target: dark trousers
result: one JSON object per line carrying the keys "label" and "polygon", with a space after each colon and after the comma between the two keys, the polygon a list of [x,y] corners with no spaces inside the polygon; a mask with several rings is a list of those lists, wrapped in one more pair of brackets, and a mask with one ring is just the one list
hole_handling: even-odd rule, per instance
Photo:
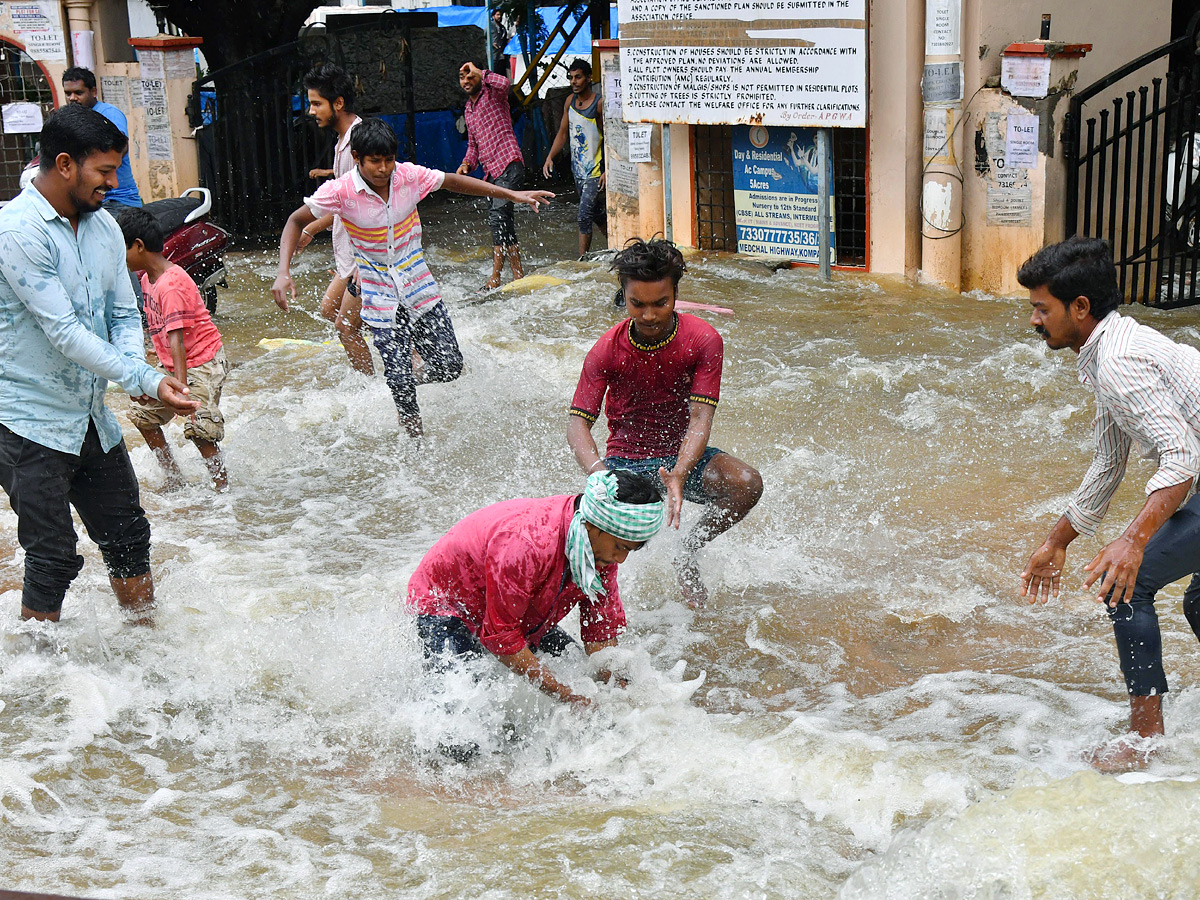
{"label": "dark trousers", "polygon": [[60,611],[65,592],[82,567],[71,512],[73,505],[92,540],[99,546],[111,578],[133,578],[150,571],[150,527],[140,503],[138,482],[123,441],[106,453],[102,449],[94,423],[90,424],[79,456],[55,450],[18,435],[0,424],[0,482],[18,519],[17,537],[26,554],[22,605],[40,614]]}
{"label": "dark trousers", "polygon": [[[426,665],[435,670],[442,670],[455,659],[469,659],[483,655],[485,651],[478,639],[459,618],[451,616],[417,615],[416,622],[419,636],[422,643]],[[536,646],[529,646],[532,651],[557,656],[561,655],[571,646],[578,643],[560,627],[554,625]]]}
{"label": "dark trousers", "polygon": [[[499,199],[491,199],[489,209],[488,220],[493,236],[493,246],[513,246],[518,244],[514,218],[513,202]],[[523,189],[525,178],[524,164],[514,160],[499,177],[485,179],[492,183],[515,191]]]}
{"label": "dark trousers", "polygon": [[392,329],[372,329],[374,342],[383,362],[385,380],[391,391],[400,416],[406,420],[419,416],[416,390],[417,384],[412,368],[412,352],[414,347],[425,364],[425,382],[449,382],[458,378],[462,370],[463,360],[449,314],[443,302],[438,302],[433,309],[413,322],[405,309],[397,309],[396,324]]}
{"label": "dark trousers", "polygon": [[1185,616],[1195,634],[1200,638],[1200,570],[1200,494],[1196,494],[1179,509],[1149,541],[1137,577],[1133,600],[1108,610],[1113,626],[1122,669],[1129,693],[1138,696],[1149,696],[1167,692],[1168,687],[1162,663],[1162,647],[1160,629],[1154,602],[1159,590],[1189,574],[1193,576],[1185,592],[1183,606]]}

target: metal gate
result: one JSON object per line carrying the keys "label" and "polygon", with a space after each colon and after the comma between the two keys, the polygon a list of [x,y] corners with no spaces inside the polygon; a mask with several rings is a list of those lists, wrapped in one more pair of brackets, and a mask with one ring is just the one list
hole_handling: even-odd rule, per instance
{"label": "metal gate", "polygon": [[[40,106],[43,117],[54,110],[54,98],[50,83],[43,68],[17,45],[0,39],[0,105],[18,102],[34,103]],[[28,133],[4,133],[0,138],[0,201],[10,201],[20,192],[19,179],[24,166],[35,156],[38,131]]]}
{"label": "metal gate", "polygon": [[1195,16],[1182,37],[1149,52],[1072,96],[1062,139],[1067,169],[1065,234],[1105,238],[1112,245],[1122,293],[1127,300],[1166,308],[1200,304],[1200,229],[1197,221],[1200,175],[1200,58],[1196,54],[1200,17]]}
{"label": "metal gate", "polygon": [[[213,217],[237,235],[279,231],[287,217],[317,185],[309,179],[309,170],[331,165],[332,135],[322,134],[308,114],[303,77],[317,63],[327,61],[342,65],[356,79],[360,115],[383,115],[400,134],[400,158],[415,158],[416,112],[447,107],[447,81],[457,97],[457,67],[448,63],[438,84],[414,79],[414,34],[419,66],[429,57],[445,58],[447,45],[466,45],[468,28],[437,28],[435,14],[417,11],[382,14],[369,23],[331,30],[309,30],[298,40],[211,73],[195,82],[188,109],[191,123],[198,131],[201,182],[213,190]],[[477,37],[482,50],[482,31],[469,27]]]}

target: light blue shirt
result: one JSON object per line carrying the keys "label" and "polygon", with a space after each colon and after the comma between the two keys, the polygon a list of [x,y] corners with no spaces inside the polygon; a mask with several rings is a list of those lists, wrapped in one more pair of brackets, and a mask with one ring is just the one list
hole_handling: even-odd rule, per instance
{"label": "light blue shirt", "polygon": [[[127,151],[123,156],[122,162],[116,173],[119,186],[106,194],[106,201],[114,201],[128,206],[139,207],[143,206],[131,167],[129,154]],[[128,139],[129,133],[126,116],[118,107],[98,100],[91,109],[107,117]]]}
{"label": "light blue shirt", "polygon": [[156,395],[163,376],[145,362],[140,316],[125,265],[125,244],[118,224],[106,210],[79,216],[78,235],[31,183],[0,211],[0,422],[17,434],[49,448],[79,455],[91,419],[95,424],[105,452],[121,442],[121,426],[103,401],[109,380],[117,383],[131,395]]}

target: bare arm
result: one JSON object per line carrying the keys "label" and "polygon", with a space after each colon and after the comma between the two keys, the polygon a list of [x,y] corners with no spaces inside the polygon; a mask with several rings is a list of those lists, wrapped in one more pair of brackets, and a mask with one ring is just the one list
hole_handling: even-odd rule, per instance
{"label": "bare arm", "polygon": [[591,474],[603,466],[603,460],[599,453],[598,448],[591,431],[592,424],[579,415],[571,414],[568,421],[567,434],[568,443],[577,461],[586,474]]}
{"label": "bare arm", "polygon": [[182,329],[176,329],[169,332],[168,339],[173,361],[173,375],[183,384],[187,385],[187,373],[186,350],[184,345]]}
{"label": "bare arm", "polygon": [[285,225],[281,238],[279,260],[277,277],[272,287],[272,295],[277,305],[287,312],[289,298],[294,301],[296,294],[295,284],[290,274],[290,264],[297,247],[303,229],[315,221],[316,217],[307,206],[302,205],[291,214]]}
{"label": "bare arm", "polygon": [[664,468],[660,468],[659,473],[668,491],[667,525],[679,528],[684,485],[707,447],[716,408],[710,404],[697,401],[690,401],[688,426],[674,467],[669,472]]}
{"label": "bare arm", "polygon": [[332,226],[334,219],[333,214],[326,214],[308,225],[304,226],[300,235],[295,252],[300,253],[308,246],[315,235],[324,231]]}
{"label": "bare arm", "polygon": [[444,189],[471,196],[480,196],[505,200],[531,206],[535,211],[539,211],[542,204],[546,204],[556,195],[547,191],[515,191],[466,175],[446,172],[443,184]]}
{"label": "bare arm", "polygon": [[1132,601],[1136,579],[1148,541],[1176,511],[1187,496],[1192,484],[1191,478],[1183,482],[1154,491],[1148,496],[1143,508],[1119,538],[1105,546],[1085,568],[1090,574],[1083,585],[1086,589],[1103,576],[1096,600],[1103,603],[1111,591],[1113,596],[1108,605],[1115,607],[1118,603]]}
{"label": "bare arm", "polygon": [[549,671],[542,666],[536,657],[529,649],[525,648],[515,654],[497,656],[500,662],[513,671],[527,678],[541,691],[560,700],[582,707],[587,707],[592,704],[588,699],[571,691],[569,687],[558,682]]}
{"label": "bare arm", "polygon": [[567,97],[558,131],[545,159],[542,171],[545,178],[549,178],[554,168],[554,160],[565,144],[568,138],[569,118],[569,113],[571,102],[571,97]]}

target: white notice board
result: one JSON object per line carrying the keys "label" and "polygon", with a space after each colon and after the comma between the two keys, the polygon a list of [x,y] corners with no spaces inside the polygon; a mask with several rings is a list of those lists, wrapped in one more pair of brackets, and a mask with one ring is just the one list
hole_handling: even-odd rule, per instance
{"label": "white notice board", "polygon": [[867,55],[866,0],[618,0],[624,121],[634,122],[865,127],[867,120]]}

